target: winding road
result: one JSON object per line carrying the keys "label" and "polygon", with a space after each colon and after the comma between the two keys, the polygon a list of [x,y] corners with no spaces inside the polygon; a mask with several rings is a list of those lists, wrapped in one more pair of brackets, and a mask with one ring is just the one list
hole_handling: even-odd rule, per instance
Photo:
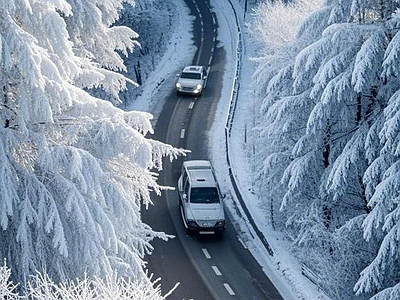
{"label": "winding road", "polygon": [[[167,241],[156,240],[151,244],[155,247],[153,253],[145,258],[148,263],[148,269],[156,278],[161,277],[161,288],[165,294],[179,282],[179,286],[167,299],[180,300],[184,299],[207,300],[241,299],[246,300],[283,299],[249,251],[243,246],[237,232],[228,218],[226,232],[222,239],[209,236],[187,236],[179,212],[178,195],[176,191],[169,191],[164,193],[158,198],[153,200],[155,204],[147,211],[143,211],[143,221],[150,225],[155,231],[163,231],[176,237]],[[216,16],[212,11],[208,0],[184,0],[194,17],[193,38],[197,49],[193,59],[193,64],[210,67],[208,85],[200,98],[178,97],[172,87],[170,95],[166,101],[155,128],[155,139],[159,140],[174,146],[191,150],[190,154],[183,159],[208,159],[208,135],[221,94],[226,58],[223,48],[216,48],[216,39],[218,26]],[[164,161],[164,170],[160,173],[159,183],[168,186],[176,186],[183,157],[171,163]]]}

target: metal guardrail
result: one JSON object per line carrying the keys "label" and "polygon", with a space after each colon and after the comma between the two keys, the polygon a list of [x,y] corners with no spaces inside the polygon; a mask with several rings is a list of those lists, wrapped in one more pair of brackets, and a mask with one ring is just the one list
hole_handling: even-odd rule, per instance
{"label": "metal guardrail", "polygon": [[239,19],[234,6],[231,0],[228,0],[230,4],[234,14],[237,27],[238,35],[238,40],[236,50],[236,64],[235,75],[232,86],[231,92],[229,109],[227,118],[225,126],[225,142],[227,151],[226,152],[226,159],[228,166],[229,172],[229,176],[237,198],[245,214],[256,234],[261,241],[268,252],[272,257],[274,253],[271,247],[263,234],[259,229],[248,209],[244,200],[238,184],[237,182],[237,178],[231,165],[230,148],[229,141],[231,134],[232,129],[232,125],[235,113],[240,85],[239,79],[240,77],[242,57],[243,45],[243,40],[241,28],[240,24]]}

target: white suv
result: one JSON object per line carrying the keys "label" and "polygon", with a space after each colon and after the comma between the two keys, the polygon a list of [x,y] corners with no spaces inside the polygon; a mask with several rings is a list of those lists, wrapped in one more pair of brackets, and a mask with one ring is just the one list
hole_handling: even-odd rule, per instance
{"label": "white suv", "polygon": [[178,73],[179,78],[176,83],[176,90],[177,94],[191,94],[196,96],[200,96],[205,88],[207,83],[208,74],[207,69],[203,66],[186,66],[179,75]]}
{"label": "white suv", "polygon": [[213,169],[210,162],[205,160],[191,160],[183,163],[180,177],[178,181],[178,186],[180,209],[184,225],[188,233],[195,232],[201,234],[210,234],[223,235],[225,228],[225,219],[223,203],[218,184],[215,177]]}

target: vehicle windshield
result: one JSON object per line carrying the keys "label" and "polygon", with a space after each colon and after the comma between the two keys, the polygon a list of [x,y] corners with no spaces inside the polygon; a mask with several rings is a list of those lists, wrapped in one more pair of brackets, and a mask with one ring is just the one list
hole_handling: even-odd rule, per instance
{"label": "vehicle windshield", "polygon": [[187,72],[183,72],[180,77],[182,78],[189,79],[201,79],[201,74],[199,73]]}
{"label": "vehicle windshield", "polygon": [[219,196],[217,188],[201,187],[199,188],[192,188],[190,194],[190,202],[193,203],[219,203]]}

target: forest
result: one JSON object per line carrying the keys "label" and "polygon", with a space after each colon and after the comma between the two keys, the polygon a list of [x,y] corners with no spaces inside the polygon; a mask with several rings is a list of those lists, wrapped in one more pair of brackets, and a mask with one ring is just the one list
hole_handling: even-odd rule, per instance
{"label": "forest", "polygon": [[[16,0],[0,2],[0,81],[2,85],[0,100],[0,241],[0,255],[4,262],[0,268],[0,297],[10,299],[21,299],[30,295],[35,299],[76,299],[77,295],[86,295],[91,299],[106,299],[111,290],[121,297],[149,300],[166,299],[170,293],[162,294],[158,280],[145,272],[143,256],[152,251],[151,241],[156,238],[169,240],[168,234],[154,231],[140,219],[140,209],[152,204],[151,193],[159,194],[170,188],[157,184],[157,177],[165,157],[172,160],[184,154],[182,150],[148,138],[147,134],[153,132],[151,113],[122,110],[127,98],[135,97],[167,47],[171,31],[160,32],[157,28],[172,28],[176,16],[175,1],[151,0]],[[255,190],[269,209],[270,224],[291,242],[291,252],[319,276],[318,285],[333,299],[395,300],[400,298],[400,66],[400,2],[396,0],[298,0],[294,1],[248,1],[254,6],[252,22],[248,25],[252,39],[259,47],[254,59],[258,63],[252,78],[257,112],[254,129],[256,149],[247,149],[258,178]]]}
{"label": "forest", "polygon": [[[173,1],[121,0],[48,0],[32,1],[0,1],[0,81],[2,85],[0,100],[0,174],[0,256],[4,262],[0,268],[0,299],[124,299],[131,298],[147,300],[163,299],[169,294],[162,295],[158,281],[145,271],[143,257],[152,251],[151,241],[155,238],[169,240],[168,234],[153,231],[150,226],[142,222],[140,212],[142,208],[152,204],[150,196],[170,188],[157,184],[157,171],[162,168],[162,158],[174,159],[184,152],[145,136],[153,131],[150,112],[123,111],[121,92],[138,87],[138,77],[128,77],[127,58],[131,55],[131,62],[141,61],[143,68],[141,81],[155,68],[154,60],[163,53],[148,50],[155,46],[144,40],[138,32],[150,20],[153,24],[144,28],[165,27],[175,17]],[[170,32],[149,34],[146,36],[161,46],[168,42]],[[150,18],[157,15],[161,18]]]}
{"label": "forest", "polygon": [[270,221],[276,230],[283,231],[292,243],[292,251],[300,261],[311,267],[319,278],[319,286],[333,299],[398,299],[400,295],[400,99],[399,63],[400,47],[400,3],[396,1],[370,0],[366,1],[348,0],[314,1],[307,0],[288,3],[262,2],[255,9],[254,23],[250,24],[253,38],[259,43],[259,52],[254,56],[258,66],[253,76],[253,87],[256,92],[256,107],[261,107],[255,119],[257,153],[252,160],[257,172],[257,192],[271,209]]}

